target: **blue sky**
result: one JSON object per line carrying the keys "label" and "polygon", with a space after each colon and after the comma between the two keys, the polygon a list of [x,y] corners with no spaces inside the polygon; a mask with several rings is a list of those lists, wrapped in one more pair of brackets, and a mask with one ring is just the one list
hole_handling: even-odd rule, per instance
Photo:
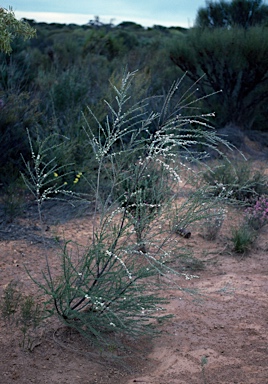
{"label": "blue sky", "polygon": [[23,18],[33,19],[37,21],[67,23],[85,24],[96,16],[99,16],[101,21],[107,23],[111,21],[115,24],[125,21],[133,21],[144,26],[151,26],[156,24],[166,26],[173,26],[192,27],[194,22],[198,8],[205,6],[205,0],[52,0],[1,0],[1,6],[5,8],[12,7],[18,19]]}

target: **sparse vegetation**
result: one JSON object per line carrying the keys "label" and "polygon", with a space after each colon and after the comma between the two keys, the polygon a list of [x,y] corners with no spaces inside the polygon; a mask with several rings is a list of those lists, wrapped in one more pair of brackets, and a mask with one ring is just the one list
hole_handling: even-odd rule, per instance
{"label": "sparse vegetation", "polygon": [[242,160],[238,162],[231,162],[223,160],[211,169],[204,172],[204,179],[212,188],[211,193],[217,196],[225,196],[230,201],[243,202],[248,204],[252,204],[262,195],[268,192],[268,185],[267,176],[262,171],[254,169],[249,162]]}
{"label": "sparse vegetation", "polygon": [[11,281],[4,290],[3,297],[0,304],[1,317],[4,319],[6,326],[10,327],[11,331],[19,330],[21,334],[21,339],[19,344],[23,350],[32,351],[36,344],[38,335],[37,329],[40,325],[43,319],[43,311],[41,305],[37,302],[35,300],[33,296],[27,296],[22,293],[23,286],[19,282]]}

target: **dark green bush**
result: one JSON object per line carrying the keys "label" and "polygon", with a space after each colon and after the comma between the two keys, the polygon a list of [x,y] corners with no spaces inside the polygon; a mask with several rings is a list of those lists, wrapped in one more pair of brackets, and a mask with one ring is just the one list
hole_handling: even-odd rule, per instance
{"label": "dark green bush", "polygon": [[256,126],[262,106],[267,105],[268,89],[268,63],[266,59],[266,53],[268,49],[268,29],[263,27],[252,27],[247,30],[240,28],[225,29],[217,28],[211,30],[195,28],[189,31],[186,36],[175,43],[170,55],[173,62],[186,73],[192,81],[197,81],[205,72],[205,77],[199,87],[201,94],[205,95],[213,91],[217,93],[213,98],[206,99],[210,111],[215,111],[216,115],[215,124],[220,127],[230,124],[241,128],[267,130],[267,126]]}
{"label": "dark green bush", "polygon": [[244,254],[249,250],[252,245],[254,241],[256,236],[255,232],[251,227],[244,223],[240,226],[240,227],[232,229],[232,237],[231,239],[233,244],[233,248],[235,252],[240,254]]}

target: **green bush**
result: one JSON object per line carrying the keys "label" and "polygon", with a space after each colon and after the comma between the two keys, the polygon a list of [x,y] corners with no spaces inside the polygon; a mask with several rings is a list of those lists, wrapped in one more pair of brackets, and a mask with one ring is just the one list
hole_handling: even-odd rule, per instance
{"label": "green bush", "polygon": [[254,170],[252,166],[249,162],[243,161],[234,163],[223,161],[221,163],[209,170],[206,170],[203,175],[206,183],[212,187],[211,193],[217,196],[225,197],[231,201],[232,200],[239,202],[244,202],[248,204],[254,204],[257,198],[268,191],[268,181],[266,176],[260,170]]}
{"label": "green bush", "polygon": [[235,252],[240,254],[244,254],[248,252],[254,241],[256,236],[255,231],[249,226],[245,223],[243,223],[240,227],[232,229],[232,236],[231,241],[232,239],[233,247]]}
{"label": "green bush", "polygon": [[210,1],[206,1],[206,6],[198,10],[195,25],[201,28],[208,28],[213,29],[219,27],[229,29],[235,26],[239,26],[246,29],[256,25],[266,24],[268,19],[268,8],[263,0],[234,0],[226,2],[225,0],[215,1],[208,0]]}
{"label": "green bush", "polygon": [[14,13],[11,8],[8,10],[4,8],[0,8],[0,51],[11,54],[12,49],[11,45],[13,40],[16,36],[24,37],[22,38],[27,39],[31,38],[35,35],[35,31],[27,22],[23,21],[18,21],[15,17]]}
{"label": "green bush", "polygon": [[12,281],[5,287],[0,304],[0,313],[7,326],[11,327],[11,330],[19,330],[21,334],[21,340],[19,344],[23,350],[33,351],[38,337],[38,327],[40,326],[43,319],[43,307],[31,296],[27,296],[21,293],[22,285],[18,282]]}
{"label": "green bush", "polygon": [[216,93],[214,97],[205,100],[210,111],[214,111],[216,115],[215,123],[218,128],[228,125],[236,126],[240,128],[266,130],[267,126],[256,126],[262,106],[267,105],[268,65],[266,58],[266,54],[268,47],[267,28],[259,27],[252,27],[246,30],[237,27],[229,29],[216,28],[210,29],[193,28],[182,38],[175,43],[170,55],[171,59],[180,69],[184,71],[191,80],[195,82],[205,73],[204,81],[199,86],[201,96],[212,92]]}

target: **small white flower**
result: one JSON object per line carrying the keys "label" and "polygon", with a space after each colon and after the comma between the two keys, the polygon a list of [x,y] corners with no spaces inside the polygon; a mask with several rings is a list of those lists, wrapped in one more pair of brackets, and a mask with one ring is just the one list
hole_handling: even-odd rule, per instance
{"label": "small white flower", "polygon": [[112,322],[110,322],[110,326],[116,327],[116,325]]}

